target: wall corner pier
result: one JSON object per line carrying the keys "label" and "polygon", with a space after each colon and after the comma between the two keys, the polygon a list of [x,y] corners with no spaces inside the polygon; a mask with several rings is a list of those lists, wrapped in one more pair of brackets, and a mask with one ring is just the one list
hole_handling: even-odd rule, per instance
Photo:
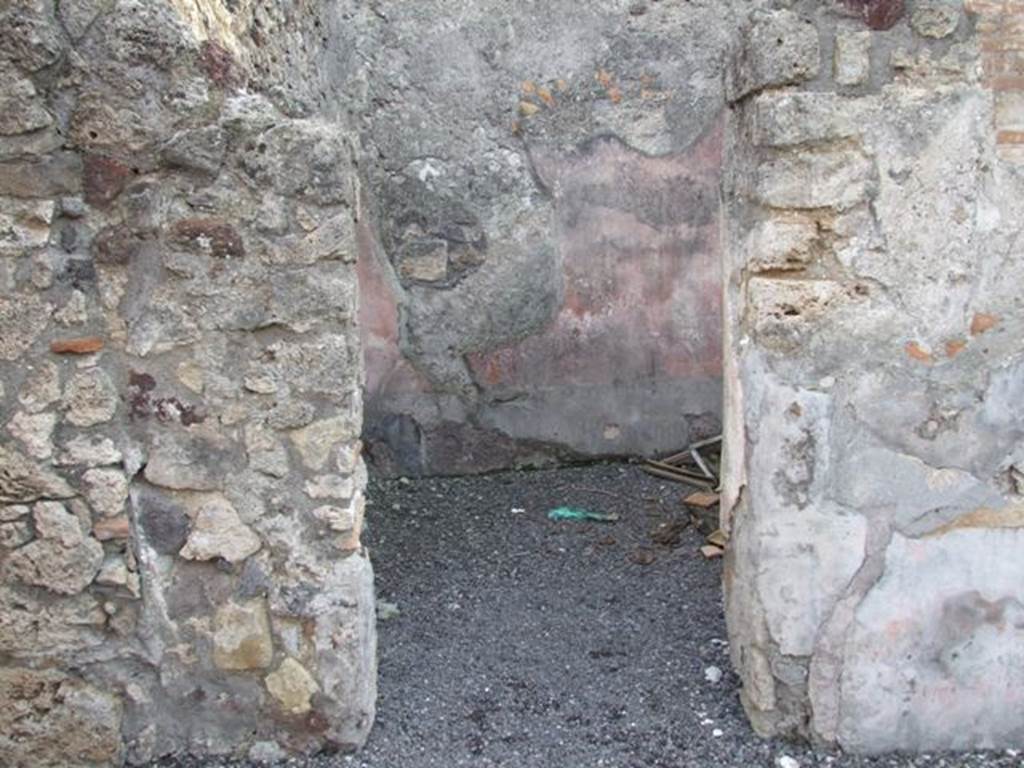
{"label": "wall corner pier", "polygon": [[861,752],[1019,747],[1024,741],[1024,720],[1016,703],[1024,674],[1024,566],[1019,556],[1024,534],[1024,410],[1024,348],[1018,282],[1023,269],[1019,241],[1024,182],[1012,134],[1020,79],[1020,9],[1015,4],[922,0],[912,3],[805,4],[756,16],[743,35],[732,65],[725,267],[727,472],[722,510],[733,539],[724,574],[733,661],[743,680],[743,702],[758,732],[799,736]]}
{"label": "wall corner pier", "polygon": [[357,189],[352,140],[326,105],[330,61],[319,30],[335,24],[311,1],[284,12],[276,2],[257,2],[234,14],[217,0],[82,2],[14,0],[0,10],[0,409],[0,753],[6,766],[139,764],[169,753],[246,756],[361,746],[373,721],[376,679],[373,576],[360,540],[365,472],[359,453],[362,363],[357,335],[354,236]]}

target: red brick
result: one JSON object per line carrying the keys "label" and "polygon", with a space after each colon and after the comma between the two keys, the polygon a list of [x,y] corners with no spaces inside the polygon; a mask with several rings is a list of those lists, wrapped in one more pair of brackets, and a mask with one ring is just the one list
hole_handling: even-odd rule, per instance
{"label": "red brick", "polygon": [[904,0],[842,0],[846,7],[858,13],[867,25],[873,30],[886,30],[891,28],[903,17],[905,10]]}
{"label": "red brick", "polygon": [[120,517],[106,518],[98,520],[94,523],[92,532],[95,538],[101,541],[105,541],[113,539],[126,539],[130,537],[131,528],[129,520],[125,515]]}
{"label": "red brick", "polygon": [[59,354],[90,354],[98,351],[102,349],[104,345],[103,339],[98,337],[82,337],[84,338],[64,339],[51,341],[50,346],[51,353]]}
{"label": "red brick", "polygon": [[916,341],[907,342],[905,349],[907,353],[911,358],[920,362],[932,363],[934,360],[933,356]]}
{"label": "red brick", "polygon": [[972,336],[977,336],[990,330],[998,325],[999,321],[999,316],[986,313],[977,313],[972,320],[970,327],[970,332]]}

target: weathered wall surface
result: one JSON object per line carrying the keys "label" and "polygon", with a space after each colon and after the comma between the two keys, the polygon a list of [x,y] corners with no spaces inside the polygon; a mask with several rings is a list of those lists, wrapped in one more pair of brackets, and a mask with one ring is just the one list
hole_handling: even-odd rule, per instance
{"label": "weathered wall surface", "polygon": [[934,0],[800,4],[755,18],[730,72],[730,200],[726,278],[727,478],[723,506],[733,533],[725,583],[734,662],[744,678],[744,703],[759,731],[805,735],[857,751],[995,747],[1024,744],[1022,709],[1024,569],[1021,558],[1023,520],[1024,349],[1020,292],[1024,172],[1019,151],[1022,28],[1020,3]]}
{"label": "weathered wall surface", "polygon": [[352,40],[367,68],[360,81],[368,106],[360,121],[367,180],[360,246],[363,334],[367,365],[366,439],[371,457],[385,470],[411,473],[476,471],[547,458],[664,451],[719,428],[721,341],[719,185],[722,159],[723,64],[740,21],[758,2],[502,2],[415,2],[382,1]]}
{"label": "weathered wall surface", "polygon": [[0,9],[0,611],[0,760],[8,766],[89,765],[145,761],[168,752],[273,754],[362,743],[373,719],[375,687],[372,573],[359,543],[364,472],[359,454],[361,357],[354,325],[356,311],[353,147],[343,128],[327,119],[331,71],[345,71],[344,53],[324,44],[325,30],[341,22],[321,15],[318,2],[179,2],[175,0],[12,0]]}

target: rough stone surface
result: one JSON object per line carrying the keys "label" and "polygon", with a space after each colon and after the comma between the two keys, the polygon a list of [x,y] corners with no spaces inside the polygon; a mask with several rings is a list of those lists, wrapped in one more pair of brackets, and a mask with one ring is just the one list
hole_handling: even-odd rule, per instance
{"label": "rough stone surface", "polygon": [[264,679],[268,690],[275,699],[282,710],[291,715],[303,715],[311,709],[311,699],[320,690],[315,680],[301,664],[288,656],[277,669]]}
{"label": "rough stone surface", "polygon": [[728,78],[728,96],[733,101],[765,88],[795,84],[813,79],[818,73],[820,65],[820,43],[817,29],[811,21],[789,11],[779,11],[756,16],[745,28],[738,53],[733,59]]}
{"label": "rough stone surface", "polygon": [[[326,502],[307,497],[305,484],[320,475],[344,474],[348,502],[359,510],[365,476],[356,472],[362,409],[354,243],[359,206],[352,119],[363,98],[346,90],[359,65],[346,43],[355,27],[377,18],[349,4],[154,0],[19,0],[0,4],[0,592],[0,762],[14,766],[144,764],[168,754],[245,755],[252,745],[276,743],[285,755],[360,746],[373,722],[375,681],[372,573],[354,527],[345,533],[348,565],[311,511]],[[332,423],[322,468],[308,469],[289,437],[290,431],[325,422]],[[267,691],[264,679],[280,667],[284,706]],[[310,680],[300,680],[285,658],[302,665]],[[278,607],[272,625],[267,601]]]}
{"label": "rough stone surface", "polygon": [[110,517],[118,515],[123,512],[128,496],[128,482],[123,472],[115,469],[92,469],[85,472],[82,477],[85,496],[94,512],[104,516]]}
{"label": "rough stone surface", "polygon": [[834,64],[834,76],[837,84],[841,86],[859,86],[865,84],[870,76],[871,59],[870,55],[873,38],[872,33],[865,31],[844,31],[837,34]]}
{"label": "rough stone surface", "polygon": [[31,502],[41,498],[48,499],[57,499],[68,498],[75,495],[74,489],[61,477],[44,466],[38,464],[10,446],[0,444],[0,502],[7,503]]}
{"label": "rough stone surface", "polygon": [[0,340],[0,359],[10,362],[16,360],[34,343],[44,327],[52,307],[38,296],[30,294],[0,297],[0,324],[8,330]]}
{"label": "rough stone surface", "polygon": [[939,39],[951,35],[957,28],[963,15],[963,0],[917,0],[911,16],[911,24],[915,31],[926,37]]}
{"label": "rough stone surface", "polygon": [[56,425],[57,417],[52,413],[29,414],[24,412],[17,412],[7,424],[7,431],[22,443],[27,453],[37,459],[48,459],[53,452],[52,433]]}
{"label": "rough stone surface", "polygon": [[0,747],[9,766],[20,768],[35,766],[54,768],[68,765],[70,761],[83,766],[97,766],[117,764],[123,756],[120,738],[122,706],[115,697],[82,680],[51,670],[44,671],[18,668],[2,668],[0,672],[0,695],[5,704],[0,710]]}
{"label": "rough stone surface", "polygon": [[33,509],[35,528],[38,538],[11,553],[3,563],[3,577],[17,583],[42,587],[55,593],[67,595],[77,594],[86,588],[95,577],[103,561],[103,547],[97,540],[83,533],[79,519],[58,502],[38,502]]}
{"label": "rough stone surface", "polygon": [[37,413],[59,400],[61,395],[60,378],[59,368],[53,363],[49,361],[44,361],[39,363],[32,365],[19,393],[18,401],[25,410],[31,413]]}
{"label": "rough stone surface", "polygon": [[217,667],[224,670],[237,671],[268,668],[271,664],[273,652],[273,642],[265,603],[261,599],[243,603],[230,603],[220,608],[214,617],[213,660]]}
{"label": "rough stone surface", "polygon": [[23,520],[19,520],[0,524],[0,546],[9,549],[14,549],[30,541],[33,536],[32,528],[28,522]]}
{"label": "rough stone surface", "polygon": [[230,563],[239,562],[258,551],[261,545],[260,539],[252,530],[242,522],[233,506],[225,501],[212,501],[205,504],[199,509],[186,542],[180,553],[181,557],[191,560],[208,560],[220,558]]}
{"label": "rough stone surface", "polygon": [[108,374],[101,369],[95,368],[76,374],[68,383],[63,394],[62,407],[67,410],[67,421],[78,427],[88,427],[107,422],[113,418],[118,406],[117,392]]}
{"label": "rough stone surface", "polygon": [[86,466],[90,467],[119,464],[123,460],[123,456],[110,438],[99,436],[80,435],[70,440],[63,445],[56,458],[55,463],[59,466]]}
{"label": "rough stone surface", "polygon": [[291,438],[305,465],[310,470],[323,470],[329,466],[329,462],[341,442],[351,435],[351,422],[343,416],[316,422],[290,433]]}
{"label": "rough stone surface", "polygon": [[165,434],[158,437],[148,458],[145,470],[145,477],[152,484],[171,489],[209,491],[222,487],[226,470],[231,460],[229,443],[219,434],[206,430],[202,432],[187,432],[176,434]]}
{"label": "rough stone surface", "polygon": [[[904,3],[846,3],[876,34],[842,26],[835,77],[735,101],[731,108],[727,227],[725,441],[721,520],[730,533],[725,579],[732,660],[743,681],[742,701],[758,732],[802,736],[862,753],[1019,747],[1024,731],[1006,703],[1014,698],[1018,615],[1023,596],[1013,552],[1024,520],[1016,470],[1024,421],[1013,402],[1020,370],[1019,298],[1006,282],[1018,273],[1021,177],[997,148],[992,99],[980,83],[976,40],[959,47],[933,41],[961,35],[962,2],[908,3],[909,23],[902,23]],[[802,19],[778,12],[773,17],[799,36],[809,20],[827,34],[827,14]],[[891,71],[863,58],[868,50],[891,50]],[[860,65],[839,64],[856,53]]]}

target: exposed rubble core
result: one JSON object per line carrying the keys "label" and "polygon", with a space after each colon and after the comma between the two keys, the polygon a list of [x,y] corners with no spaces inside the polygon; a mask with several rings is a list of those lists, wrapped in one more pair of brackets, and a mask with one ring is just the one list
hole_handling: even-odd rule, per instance
{"label": "exposed rubble core", "polygon": [[361,354],[357,337],[354,236],[358,193],[353,144],[330,88],[339,55],[324,38],[337,19],[323,15],[320,4],[16,0],[0,11],[0,101],[0,357],[4,362],[0,406],[0,660],[0,748],[5,766],[137,764],[171,752],[243,755],[254,742],[296,752],[360,746],[373,721],[376,680],[372,572],[359,542],[364,478],[357,445],[361,420]]}

